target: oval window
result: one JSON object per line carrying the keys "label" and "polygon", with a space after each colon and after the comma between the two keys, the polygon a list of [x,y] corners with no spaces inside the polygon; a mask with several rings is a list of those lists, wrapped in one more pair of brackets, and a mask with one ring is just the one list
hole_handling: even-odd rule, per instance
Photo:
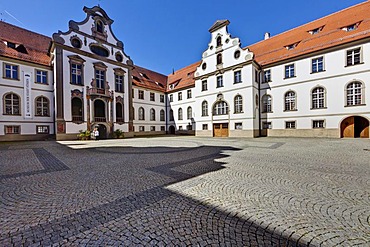
{"label": "oval window", "polygon": [[82,46],[82,45],[81,41],[77,38],[73,38],[71,41],[72,46],[75,48],[81,48]]}
{"label": "oval window", "polygon": [[116,54],[116,59],[118,62],[122,62],[123,60],[123,56],[119,53]]}
{"label": "oval window", "polygon": [[207,64],[205,63],[202,64],[202,68],[204,71],[207,67]]}
{"label": "oval window", "polygon": [[92,45],[91,44],[90,49],[94,54],[100,55],[98,56],[108,57],[109,55],[109,51],[106,49],[100,46]]}
{"label": "oval window", "polygon": [[240,56],[240,52],[238,49],[236,52],[235,50],[234,57],[236,59],[238,59]]}

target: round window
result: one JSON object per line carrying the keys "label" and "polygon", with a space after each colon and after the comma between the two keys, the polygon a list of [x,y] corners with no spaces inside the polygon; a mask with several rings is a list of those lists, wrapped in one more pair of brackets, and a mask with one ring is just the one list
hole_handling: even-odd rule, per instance
{"label": "round window", "polygon": [[82,46],[82,45],[81,41],[77,38],[73,38],[71,41],[71,45],[75,48],[81,48]]}
{"label": "round window", "polygon": [[235,50],[234,57],[236,59],[238,59],[240,56],[240,52],[238,49],[236,52]]}
{"label": "round window", "polygon": [[116,59],[118,62],[122,62],[123,60],[123,56],[119,53],[116,54]]}
{"label": "round window", "polygon": [[204,71],[207,67],[207,64],[205,63],[202,64],[202,68]]}

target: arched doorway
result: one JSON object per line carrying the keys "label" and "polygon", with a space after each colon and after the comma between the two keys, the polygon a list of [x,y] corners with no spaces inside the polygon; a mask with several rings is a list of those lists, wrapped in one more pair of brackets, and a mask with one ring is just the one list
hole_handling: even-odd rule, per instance
{"label": "arched doorway", "polygon": [[94,121],[97,122],[106,122],[105,105],[105,103],[101,100],[95,100],[94,103]]}
{"label": "arched doorway", "polygon": [[344,119],[341,123],[341,138],[369,138],[369,120],[363,117],[357,116],[352,116]]}
{"label": "arched doorway", "polygon": [[172,124],[169,128],[169,133],[171,134],[175,134],[175,128]]}
{"label": "arched doorway", "polygon": [[107,137],[107,129],[105,125],[101,124],[98,125],[99,135],[100,139],[106,139]]}

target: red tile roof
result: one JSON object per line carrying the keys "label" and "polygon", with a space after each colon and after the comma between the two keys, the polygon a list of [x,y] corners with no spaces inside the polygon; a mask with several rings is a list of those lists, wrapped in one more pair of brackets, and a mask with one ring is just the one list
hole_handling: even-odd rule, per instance
{"label": "red tile roof", "polygon": [[[324,49],[354,41],[370,37],[370,1],[366,1],[322,18],[311,22],[257,43],[246,47],[247,48],[254,53],[256,62],[263,66],[282,61],[291,58],[303,55]],[[358,25],[355,30],[349,31],[342,30],[352,24]],[[288,50],[286,46],[298,43],[295,48]],[[321,31],[315,34],[311,34],[310,31],[322,28]]]}
{"label": "red tile roof", "polygon": [[[50,57],[48,54],[48,50],[51,38],[47,37],[43,35],[32,32],[16,26],[0,21],[0,56],[2,56],[21,60],[43,65],[50,66]],[[7,46],[14,46],[12,48]]]}
{"label": "red tile roof", "polygon": [[200,61],[197,62],[192,64],[186,67],[176,71],[168,76],[168,80],[167,82],[168,86],[167,88],[167,92],[178,91],[176,90],[183,89],[189,87],[193,87],[195,84],[194,74],[196,70],[196,68],[200,65]]}
{"label": "red tile roof", "polygon": [[132,71],[132,75],[133,79],[132,81],[133,85],[150,89],[158,91],[165,92],[167,87],[167,76],[135,65],[133,70]]}

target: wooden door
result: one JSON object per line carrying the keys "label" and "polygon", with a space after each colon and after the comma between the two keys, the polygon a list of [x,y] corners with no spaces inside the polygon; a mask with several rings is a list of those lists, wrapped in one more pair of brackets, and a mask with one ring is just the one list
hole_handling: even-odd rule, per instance
{"label": "wooden door", "polygon": [[341,137],[348,138],[353,138],[355,135],[354,130],[354,117],[347,117],[341,124]]}
{"label": "wooden door", "polygon": [[213,129],[214,137],[228,137],[229,130],[228,129],[228,123],[218,123],[213,125]]}
{"label": "wooden door", "polygon": [[365,138],[369,138],[369,121],[366,119],[362,117],[355,117],[355,137]]}

